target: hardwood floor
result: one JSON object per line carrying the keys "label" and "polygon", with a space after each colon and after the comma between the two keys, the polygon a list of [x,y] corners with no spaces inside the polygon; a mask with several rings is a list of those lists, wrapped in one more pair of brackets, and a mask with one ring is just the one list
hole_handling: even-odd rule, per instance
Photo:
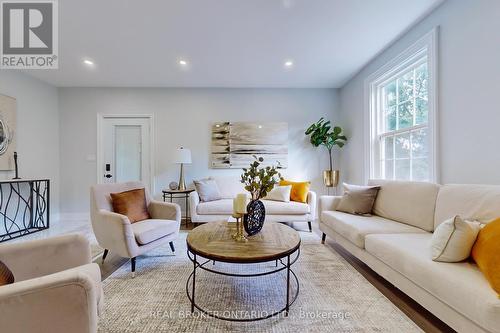
{"label": "hardwood floor", "polygon": [[[365,264],[342,247],[327,237],[324,245],[338,253],[347,261],[362,275],[376,288],[394,304],[414,322],[424,331],[429,333],[446,332],[456,332],[438,318],[389,282],[379,275]],[[313,230],[319,235],[323,234],[317,229]]]}

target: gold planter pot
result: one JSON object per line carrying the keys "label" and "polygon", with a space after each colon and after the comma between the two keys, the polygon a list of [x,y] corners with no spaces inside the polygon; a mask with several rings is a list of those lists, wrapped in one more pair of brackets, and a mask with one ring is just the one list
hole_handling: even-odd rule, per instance
{"label": "gold planter pot", "polygon": [[338,186],[339,178],[339,170],[326,170],[324,171],[323,172],[323,177],[324,183],[326,187],[336,187]]}

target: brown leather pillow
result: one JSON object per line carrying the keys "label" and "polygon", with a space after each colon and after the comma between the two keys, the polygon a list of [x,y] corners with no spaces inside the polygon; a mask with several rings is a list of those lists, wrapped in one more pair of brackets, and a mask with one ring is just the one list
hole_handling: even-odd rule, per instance
{"label": "brown leather pillow", "polygon": [[0,262],[0,286],[6,285],[14,283],[14,276],[11,270],[1,261]]}
{"label": "brown leather pillow", "polygon": [[119,214],[126,215],[129,219],[131,223],[133,223],[147,219],[151,218],[149,213],[147,209],[146,201],[145,192],[144,188],[140,189],[136,189],[118,193],[112,193],[110,194],[112,201],[113,211]]}

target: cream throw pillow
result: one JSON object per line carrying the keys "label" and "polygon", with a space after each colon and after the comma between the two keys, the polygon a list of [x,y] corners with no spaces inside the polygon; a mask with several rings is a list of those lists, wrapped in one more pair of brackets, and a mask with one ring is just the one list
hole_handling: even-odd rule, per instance
{"label": "cream throw pillow", "polygon": [[352,185],[344,183],[343,186],[344,190],[344,194],[341,199],[337,208],[337,212],[338,211],[344,212],[352,214],[359,214],[363,215],[367,214],[371,214],[374,203],[377,195],[380,188],[379,186],[364,186]]}
{"label": "cream throw pillow", "polygon": [[195,186],[197,192],[200,198],[200,201],[204,202],[208,202],[218,200],[222,198],[220,191],[217,184],[215,180],[208,178],[209,179],[194,180],[193,182]]}
{"label": "cream throw pillow", "polygon": [[432,244],[432,260],[443,262],[457,262],[465,260],[470,256],[472,248],[475,242],[480,229],[480,222],[475,222],[465,221],[458,215],[453,218],[447,220],[439,225],[433,233],[431,244]]}
{"label": "cream throw pillow", "polygon": [[290,202],[290,197],[291,193],[292,185],[288,185],[284,186],[276,186],[268,193],[264,199],[269,200],[286,202]]}

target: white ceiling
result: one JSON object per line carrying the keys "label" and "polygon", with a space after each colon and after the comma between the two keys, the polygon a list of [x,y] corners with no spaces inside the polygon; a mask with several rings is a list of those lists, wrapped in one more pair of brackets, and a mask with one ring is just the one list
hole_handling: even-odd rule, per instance
{"label": "white ceiling", "polygon": [[[171,87],[340,87],[387,45],[439,4],[442,0],[174,0],[140,1],[136,0],[59,0],[59,70],[31,70],[30,74],[56,86]],[[84,57],[95,61],[95,69],[83,64]],[[181,68],[178,62],[180,58],[188,60],[189,68]],[[283,63],[289,59],[293,60],[293,68],[285,69]]]}

